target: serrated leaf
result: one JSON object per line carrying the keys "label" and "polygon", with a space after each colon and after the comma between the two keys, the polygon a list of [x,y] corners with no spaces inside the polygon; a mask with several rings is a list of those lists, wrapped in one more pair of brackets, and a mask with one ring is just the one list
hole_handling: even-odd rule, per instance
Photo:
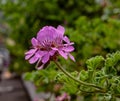
{"label": "serrated leaf", "polygon": [[94,70],[98,68],[101,68],[102,67],[104,62],[104,58],[101,56],[95,56],[97,57],[93,57],[89,59],[86,61],[87,67],[89,70]]}

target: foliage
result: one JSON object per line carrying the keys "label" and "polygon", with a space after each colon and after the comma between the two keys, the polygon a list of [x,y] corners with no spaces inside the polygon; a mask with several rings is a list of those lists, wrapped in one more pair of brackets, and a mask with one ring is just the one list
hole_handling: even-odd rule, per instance
{"label": "foliage", "polygon": [[[59,71],[54,68],[56,67],[51,68],[47,67],[50,69],[36,71],[29,73],[27,73],[25,77],[27,79],[25,80],[30,80],[34,82],[38,87],[38,89],[41,88],[41,84],[45,83],[49,83],[52,82],[53,84],[57,83],[61,85],[60,91],[64,91],[72,95],[76,94],[76,96],[79,95],[85,95],[89,94],[92,96],[97,96],[97,101],[99,100],[101,101],[105,100],[106,101],[110,101],[110,99],[112,99],[116,97],[120,97],[120,76],[119,78],[120,66],[119,62],[120,60],[120,51],[118,51],[116,52],[111,54],[107,54],[106,58],[105,58],[101,56],[96,56],[91,58],[86,61],[87,69],[88,70],[81,70],[80,72],[76,71],[70,73],[73,77],[79,80],[81,80],[88,83],[94,84],[99,87],[101,88],[99,89],[92,86],[86,85],[84,85],[79,83],[70,78],[62,72]],[[52,89],[51,89],[51,91],[56,92]],[[51,87],[53,88],[55,86]],[[51,81],[48,80],[53,80]],[[45,85],[44,87],[46,87]],[[41,82],[43,83],[40,83]],[[42,88],[43,90],[43,87]]]}
{"label": "foliage", "polygon": [[53,92],[54,90],[53,89],[55,84],[54,79],[55,81],[55,75],[57,75],[57,71],[55,71],[52,69],[48,69],[46,70],[34,71],[26,73],[25,75],[25,79],[31,81],[32,83],[33,81],[37,88],[38,93],[39,91],[43,91],[44,89],[44,92],[50,91]]}
{"label": "foliage", "polygon": [[[77,67],[81,66],[80,65],[84,66],[84,61],[85,63],[86,59],[96,55],[100,55],[100,54],[104,56],[108,53],[111,52],[115,52],[116,50],[120,50],[120,32],[119,27],[120,21],[115,19],[112,19],[110,18],[105,21],[104,21],[99,18],[97,18],[91,19],[91,21],[87,21],[90,19],[86,18],[88,17],[82,16],[75,21],[75,24],[76,28],[74,30],[70,28],[68,28],[66,32],[67,34],[74,43],[75,41],[75,48],[76,46],[75,55],[78,62],[78,66]],[[84,25],[82,24],[85,23]]]}
{"label": "foliage", "polygon": [[79,94],[84,95],[86,92],[86,94],[90,94],[96,96],[98,96],[97,101],[98,101],[100,96],[104,96],[100,101],[106,100],[104,101],[111,101],[109,100],[115,97],[119,97],[120,95],[120,80],[119,73],[120,63],[119,65],[120,57],[120,51],[117,51],[117,52],[110,54],[107,55],[106,59],[105,59],[101,56],[96,56],[91,58],[86,61],[87,66],[87,70],[82,70],[79,72],[71,72],[71,76],[72,75],[76,78],[86,82],[94,84],[103,89],[103,91],[98,90],[93,87],[82,85],[76,82],[64,74],[58,74],[56,78],[57,80],[58,81],[64,85],[63,88],[66,92],[73,94]]}

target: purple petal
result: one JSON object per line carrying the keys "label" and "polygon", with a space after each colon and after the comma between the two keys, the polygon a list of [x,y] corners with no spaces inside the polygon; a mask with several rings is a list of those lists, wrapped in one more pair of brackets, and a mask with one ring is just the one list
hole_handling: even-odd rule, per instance
{"label": "purple petal", "polygon": [[42,60],[42,64],[43,62],[44,64],[48,62],[50,58],[50,56],[48,52],[47,54],[43,56]]}
{"label": "purple petal", "polygon": [[38,31],[37,36],[41,35],[41,32],[45,30],[47,27],[48,29],[48,26],[44,26],[43,28]]}
{"label": "purple petal", "polygon": [[63,39],[66,43],[70,43],[70,41],[68,37],[66,35]]}
{"label": "purple petal", "polygon": [[34,64],[32,63],[38,62],[36,61],[40,58],[35,56],[35,54],[29,61],[30,64]]}
{"label": "purple petal", "polygon": [[25,53],[25,55],[30,54],[34,54],[37,50],[38,49],[31,49]]}
{"label": "purple petal", "polygon": [[59,25],[57,28],[57,29],[60,33],[60,34],[64,35],[65,29],[63,26]]}
{"label": "purple petal", "polygon": [[38,51],[36,54],[37,57],[41,57],[48,53],[47,51]]}
{"label": "purple petal", "polygon": [[43,31],[45,30],[48,29],[49,26],[46,26],[42,27],[42,29],[38,32]]}
{"label": "purple petal", "polygon": [[25,60],[28,60],[31,56],[32,58],[33,54],[29,54],[25,56]]}
{"label": "purple petal", "polygon": [[31,42],[33,46],[37,46],[38,44],[38,40],[34,38],[33,39],[32,37]]}
{"label": "purple petal", "polygon": [[74,45],[74,42],[71,42],[69,43],[63,45],[66,46]]}
{"label": "purple petal", "polygon": [[70,52],[74,51],[74,47],[72,46],[66,46],[68,47],[63,47],[63,50],[66,52]]}
{"label": "purple petal", "polygon": [[37,40],[41,41],[40,42],[46,41],[50,42],[48,41],[53,41],[54,38],[53,38],[56,32],[56,29],[54,27],[50,26],[47,26],[45,27],[41,30],[38,32],[37,36]]}
{"label": "purple petal", "polygon": [[65,53],[62,51],[58,51],[60,55],[66,59],[68,58],[66,53]]}
{"label": "purple petal", "polygon": [[57,48],[53,47],[55,48],[52,48],[52,49],[57,51],[59,49]]}
{"label": "purple petal", "polygon": [[43,64],[40,66],[36,68],[39,70],[43,69],[43,68],[45,64]]}
{"label": "purple petal", "polygon": [[54,50],[50,50],[52,51],[49,51],[50,56],[53,56],[54,55],[56,51]]}
{"label": "purple petal", "polygon": [[74,61],[75,63],[75,59],[70,53],[69,55],[70,59]]}

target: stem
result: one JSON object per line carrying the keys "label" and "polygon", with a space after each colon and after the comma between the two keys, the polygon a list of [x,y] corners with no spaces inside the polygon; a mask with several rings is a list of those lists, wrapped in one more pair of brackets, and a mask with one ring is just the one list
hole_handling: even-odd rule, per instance
{"label": "stem", "polygon": [[119,98],[120,98],[120,94],[115,94],[114,96],[118,97]]}
{"label": "stem", "polygon": [[105,93],[103,91],[99,90],[91,91],[87,91],[80,89],[78,89],[84,93]]}
{"label": "stem", "polygon": [[105,91],[103,88],[93,84],[84,82],[73,77],[72,75],[62,68],[62,66],[56,61],[54,61],[55,63],[62,72],[75,81],[83,85],[90,86],[94,87],[101,90],[102,88],[102,92],[106,92]]}

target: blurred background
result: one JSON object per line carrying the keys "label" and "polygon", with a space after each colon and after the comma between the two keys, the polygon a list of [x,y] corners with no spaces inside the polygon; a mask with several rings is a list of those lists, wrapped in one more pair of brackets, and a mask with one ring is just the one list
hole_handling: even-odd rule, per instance
{"label": "blurred background", "polygon": [[[0,0],[0,49],[5,49],[7,55],[3,55],[3,53],[0,53],[4,56],[2,57],[8,57],[4,59],[8,62],[6,67],[2,66],[3,67],[7,68],[7,70],[5,69],[1,71],[8,71],[13,74],[10,74],[7,72],[9,76],[14,75],[20,76],[24,73],[35,70],[35,65],[30,65],[24,58],[24,53],[29,49],[31,45],[30,41],[32,37],[36,36],[36,34],[39,30],[41,28],[46,25],[51,25],[55,27],[59,26],[60,25],[64,26],[66,30],[65,34],[70,38],[70,40],[74,42],[75,50],[73,53],[76,59],[76,63],[74,63],[69,60],[65,63],[64,59],[60,59],[61,63],[65,64],[66,69],[70,71],[75,70],[79,71],[83,68],[86,69],[85,61],[89,58],[96,55],[100,55],[104,56],[108,53],[114,52],[118,50],[120,50],[120,0]],[[45,72],[40,74],[45,78],[40,79],[38,84],[38,79],[33,81],[37,81],[38,85],[42,85],[42,88],[38,86],[39,90],[37,91],[51,91],[52,87],[50,88],[49,84],[52,83],[53,85],[53,81],[49,80],[50,79],[55,76],[55,74],[53,70],[49,69],[49,73],[53,74],[50,78],[48,73],[44,74],[46,71]],[[36,74],[29,74],[28,79],[32,78],[36,79],[32,76]],[[54,64],[50,64],[49,68],[50,67],[51,67],[55,68]],[[71,68],[68,67],[71,66]],[[39,83],[42,82],[41,84]]]}

